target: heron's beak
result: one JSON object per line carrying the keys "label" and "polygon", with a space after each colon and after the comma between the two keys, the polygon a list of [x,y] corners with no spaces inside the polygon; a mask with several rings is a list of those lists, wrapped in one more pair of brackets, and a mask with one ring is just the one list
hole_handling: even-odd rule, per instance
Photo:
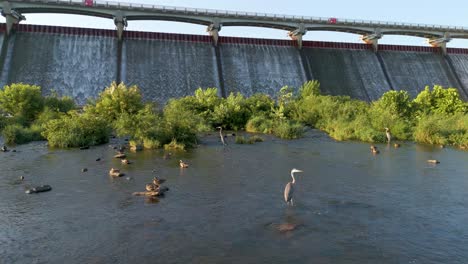
{"label": "heron's beak", "polygon": [[301,170],[297,170],[297,172],[304,172]]}

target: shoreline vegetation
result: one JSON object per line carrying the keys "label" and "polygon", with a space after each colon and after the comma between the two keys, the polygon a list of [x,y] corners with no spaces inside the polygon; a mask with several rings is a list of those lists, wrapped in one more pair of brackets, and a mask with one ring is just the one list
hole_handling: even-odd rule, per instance
{"label": "shoreline vegetation", "polygon": [[[40,87],[21,83],[11,84],[0,91],[0,130],[6,144],[21,144],[37,140],[47,140],[50,147],[66,148],[90,146],[107,143],[112,135],[130,138],[130,145],[136,148],[154,149],[158,148],[182,150],[196,146],[199,133],[216,131],[219,126],[226,130],[244,130],[249,133],[272,134],[283,139],[293,139],[302,137],[306,126],[319,129],[338,141],[353,140],[375,143],[386,142],[385,127],[389,128],[392,134],[392,141],[414,141],[420,143],[455,146],[461,149],[468,149],[468,103],[461,100],[457,89],[435,85],[432,89],[427,86],[412,100],[407,91],[392,90],[385,93],[376,101],[368,103],[345,96],[333,96],[321,94],[319,81],[308,81],[297,90],[287,86],[283,87],[279,90],[275,99],[263,94],[256,94],[250,97],[245,97],[239,93],[232,93],[226,98],[218,97],[216,88],[197,89],[193,95],[175,99],[170,99],[164,107],[160,108],[153,103],[144,103],[138,87],[113,83],[102,92],[97,99],[89,101],[82,109],[77,107],[71,97],[60,97],[54,93],[48,96],[42,96]],[[236,143],[245,143],[245,138],[238,138]]]}

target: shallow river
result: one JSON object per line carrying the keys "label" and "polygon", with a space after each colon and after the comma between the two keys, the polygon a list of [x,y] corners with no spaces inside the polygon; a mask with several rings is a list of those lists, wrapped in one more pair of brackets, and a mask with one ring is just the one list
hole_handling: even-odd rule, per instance
{"label": "shallow river", "polygon": [[[459,150],[404,143],[400,149],[377,144],[381,153],[375,156],[370,153],[369,144],[353,142],[335,142],[322,133],[313,131],[304,138],[287,142],[267,137],[265,142],[247,145],[230,144],[224,149],[214,135],[206,137],[198,148],[185,154],[174,154],[171,159],[164,160],[162,151],[146,151],[128,154],[132,165],[123,165],[112,157],[115,151],[107,145],[84,150],[48,150],[44,141],[18,146],[15,152],[0,153],[0,263],[425,263],[467,263],[468,256],[468,153]],[[132,192],[141,191],[154,175],[165,179],[170,191],[162,198],[155,200],[132,196]],[[289,173],[292,168],[302,169],[304,173],[298,174],[293,207],[286,205],[283,199],[284,185],[291,180]],[[27,186],[50,184],[53,191],[37,194],[24,194]],[[107,175],[111,167],[120,168],[127,174],[114,180]],[[179,158],[191,164],[187,169],[179,168]],[[427,159],[437,159],[442,162],[437,165],[427,164]],[[26,178],[23,182],[18,181],[21,174]],[[293,230],[284,231],[282,226]]]}

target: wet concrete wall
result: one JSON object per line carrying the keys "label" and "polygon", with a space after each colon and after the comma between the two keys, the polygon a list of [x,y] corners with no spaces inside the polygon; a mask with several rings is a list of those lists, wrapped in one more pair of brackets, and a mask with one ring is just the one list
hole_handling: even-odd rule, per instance
{"label": "wet concrete wall", "polygon": [[146,101],[154,101],[162,104],[166,102],[171,98],[177,98],[193,94],[196,88],[217,87],[220,95],[221,95],[219,79],[215,51],[210,43],[190,41],[185,40],[132,38],[133,39],[126,39],[123,44],[122,61],[122,80],[129,85],[135,84],[141,89],[143,96]]}
{"label": "wet concrete wall", "polygon": [[218,48],[214,46],[209,36],[124,31],[124,40],[119,43],[113,30],[88,29],[25,25],[19,25],[11,36],[5,37],[0,24],[0,63],[1,67],[0,85],[18,82],[40,85],[46,95],[55,90],[61,95],[70,95],[80,104],[85,103],[86,99],[95,97],[114,80],[123,80],[126,84],[139,86],[146,101],[153,101],[163,104],[170,99],[190,95],[198,88],[217,87],[221,96],[227,96],[231,92],[239,92],[247,96],[257,93],[265,93],[274,97],[281,87],[287,85],[296,89],[306,81],[314,79],[320,81],[323,94],[346,95],[368,101],[376,100],[389,89],[408,90],[414,98],[427,85],[439,85],[459,88],[463,97],[468,99],[468,49],[448,49],[448,55],[444,58],[436,48],[392,45],[380,45],[378,53],[374,53],[368,45],[345,43],[319,42],[306,41],[302,50],[297,49],[294,41],[220,37]]}
{"label": "wet concrete wall", "polygon": [[115,38],[103,36],[57,34],[49,34],[33,32],[16,32],[12,57],[9,72],[8,83],[15,83],[22,82],[41,86],[45,95],[55,90],[59,95],[65,95],[73,97],[80,104],[84,104],[88,98],[94,98],[107,86],[116,79],[116,67],[117,63],[116,50],[117,42]]}
{"label": "wet concrete wall", "polygon": [[333,95],[346,95],[363,100],[369,101],[378,99],[382,94],[390,89],[390,87],[386,80],[384,73],[375,54],[369,50],[332,49],[330,48],[305,48],[304,52],[309,70],[313,78],[320,81],[321,85],[321,89],[323,93]]}
{"label": "wet concrete wall", "polygon": [[446,62],[441,54],[428,52],[394,51],[378,51],[383,60],[383,62],[390,78],[392,88],[396,90],[407,90],[413,98],[428,85],[431,87],[434,85],[441,85],[445,87],[458,87],[455,77],[448,67]]}
{"label": "wet concrete wall", "polygon": [[223,75],[222,76],[227,96],[232,92],[239,92],[247,96],[250,96],[256,93],[263,93],[271,96],[275,96],[282,86],[288,86],[298,88],[307,80],[304,66],[302,64],[300,54],[296,47],[288,46],[257,45],[249,44],[233,44],[229,43],[220,45],[220,57]]}

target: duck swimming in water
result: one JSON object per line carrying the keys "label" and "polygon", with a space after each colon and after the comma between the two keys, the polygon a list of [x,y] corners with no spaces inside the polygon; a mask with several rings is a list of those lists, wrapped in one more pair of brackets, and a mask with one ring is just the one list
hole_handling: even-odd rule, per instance
{"label": "duck swimming in water", "polygon": [[183,168],[188,168],[189,166],[190,165],[186,163],[181,160],[179,162],[180,167]]}
{"label": "duck swimming in water", "polygon": [[379,154],[379,151],[376,146],[372,145],[371,144],[370,149],[372,154]]}
{"label": "duck swimming in water", "polygon": [[109,175],[113,177],[119,177],[124,176],[124,174],[120,172],[120,170],[112,168],[111,169],[109,172]]}
{"label": "duck swimming in water", "polygon": [[148,183],[150,184],[146,184],[146,190],[150,192],[156,191],[158,188],[158,186],[153,185],[155,184]]}
{"label": "duck swimming in water", "polygon": [[165,182],[167,180],[163,179],[159,179],[156,177],[153,178],[153,183],[154,185],[158,185],[158,186]]}

